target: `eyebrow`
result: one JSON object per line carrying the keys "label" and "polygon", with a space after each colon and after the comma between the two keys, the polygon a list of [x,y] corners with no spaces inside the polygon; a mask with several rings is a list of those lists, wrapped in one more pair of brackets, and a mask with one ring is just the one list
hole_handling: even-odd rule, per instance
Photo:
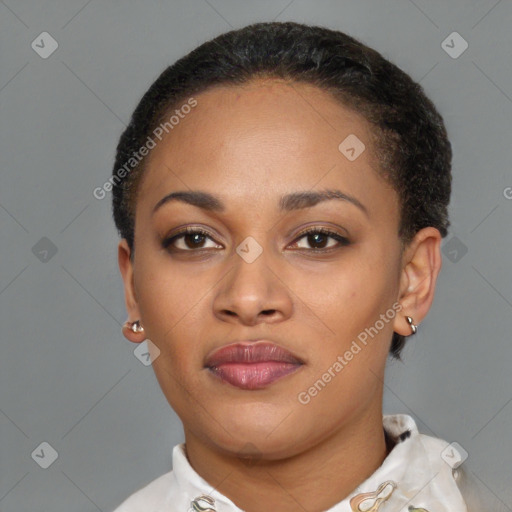
{"label": "eyebrow", "polygon": [[[367,208],[356,198],[339,190],[328,189],[321,191],[306,191],[291,193],[281,197],[279,203],[279,211],[290,211],[312,207],[321,202],[334,199],[348,202],[354,205],[369,216]],[[226,208],[224,204],[220,198],[208,193],[200,191],[178,191],[168,194],[158,201],[154,207],[152,213],[153,214],[164,205],[172,201],[178,201],[195,206],[208,211],[219,212],[224,212]]]}

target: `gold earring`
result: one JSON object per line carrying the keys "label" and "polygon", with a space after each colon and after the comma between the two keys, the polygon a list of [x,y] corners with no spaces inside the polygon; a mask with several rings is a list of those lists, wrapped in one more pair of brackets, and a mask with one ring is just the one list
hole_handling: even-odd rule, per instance
{"label": "gold earring", "polygon": [[417,330],[417,324],[416,326],[413,322],[413,320],[410,316],[406,316],[406,319],[410,326],[412,331],[411,335],[412,335],[416,334]]}

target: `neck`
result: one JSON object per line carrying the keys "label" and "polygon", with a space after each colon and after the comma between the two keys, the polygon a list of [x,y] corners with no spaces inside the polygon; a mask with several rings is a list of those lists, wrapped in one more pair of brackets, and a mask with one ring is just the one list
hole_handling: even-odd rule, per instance
{"label": "neck", "polygon": [[214,488],[232,501],[241,509],[247,512],[266,512],[277,509],[281,512],[295,512],[300,509],[316,512],[325,511],[348,496],[382,464],[391,447],[386,442],[382,422],[382,408],[378,407],[361,415],[348,425],[344,425],[327,437],[307,450],[285,459],[267,460],[263,457],[252,464],[224,451],[213,450],[185,428],[186,449],[187,457],[194,470]]}

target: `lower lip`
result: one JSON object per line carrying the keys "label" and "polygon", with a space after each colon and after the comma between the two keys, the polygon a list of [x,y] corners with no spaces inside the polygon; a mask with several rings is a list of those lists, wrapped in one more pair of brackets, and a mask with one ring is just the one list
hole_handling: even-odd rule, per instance
{"label": "lower lip", "polygon": [[226,363],[209,369],[213,374],[219,377],[224,381],[239,388],[249,390],[261,389],[274,382],[298,370],[303,365],[283,362],[271,361],[251,363]]}

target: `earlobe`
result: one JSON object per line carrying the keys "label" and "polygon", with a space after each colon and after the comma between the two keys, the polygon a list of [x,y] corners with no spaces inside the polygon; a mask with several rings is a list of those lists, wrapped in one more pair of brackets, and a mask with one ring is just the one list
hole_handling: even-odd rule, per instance
{"label": "earlobe", "polygon": [[417,324],[414,319],[414,318],[408,315],[403,316],[396,316],[394,323],[394,332],[403,336],[408,337],[413,335],[417,333],[419,325],[419,321]]}
{"label": "earlobe", "polygon": [[123,324],[122,331],[125,338],[134,343],[139,343],[143,342],[146,338],[144,327],[141,325],[139,319],[133,322],[127,321]]}
{"label": "earlobe", "polygon": [[400,285],[400,293],[398,299],[403,309],[404,316],[396,317],[394,325],[394,331],[403,336],[409,336],[416,333],[417,327],[426,316],[431,306],[434,297],[437,278],[441,268],[441,259],[440,246],[441,236],[439,230],[431,226],[418,231],[405,252]]}

